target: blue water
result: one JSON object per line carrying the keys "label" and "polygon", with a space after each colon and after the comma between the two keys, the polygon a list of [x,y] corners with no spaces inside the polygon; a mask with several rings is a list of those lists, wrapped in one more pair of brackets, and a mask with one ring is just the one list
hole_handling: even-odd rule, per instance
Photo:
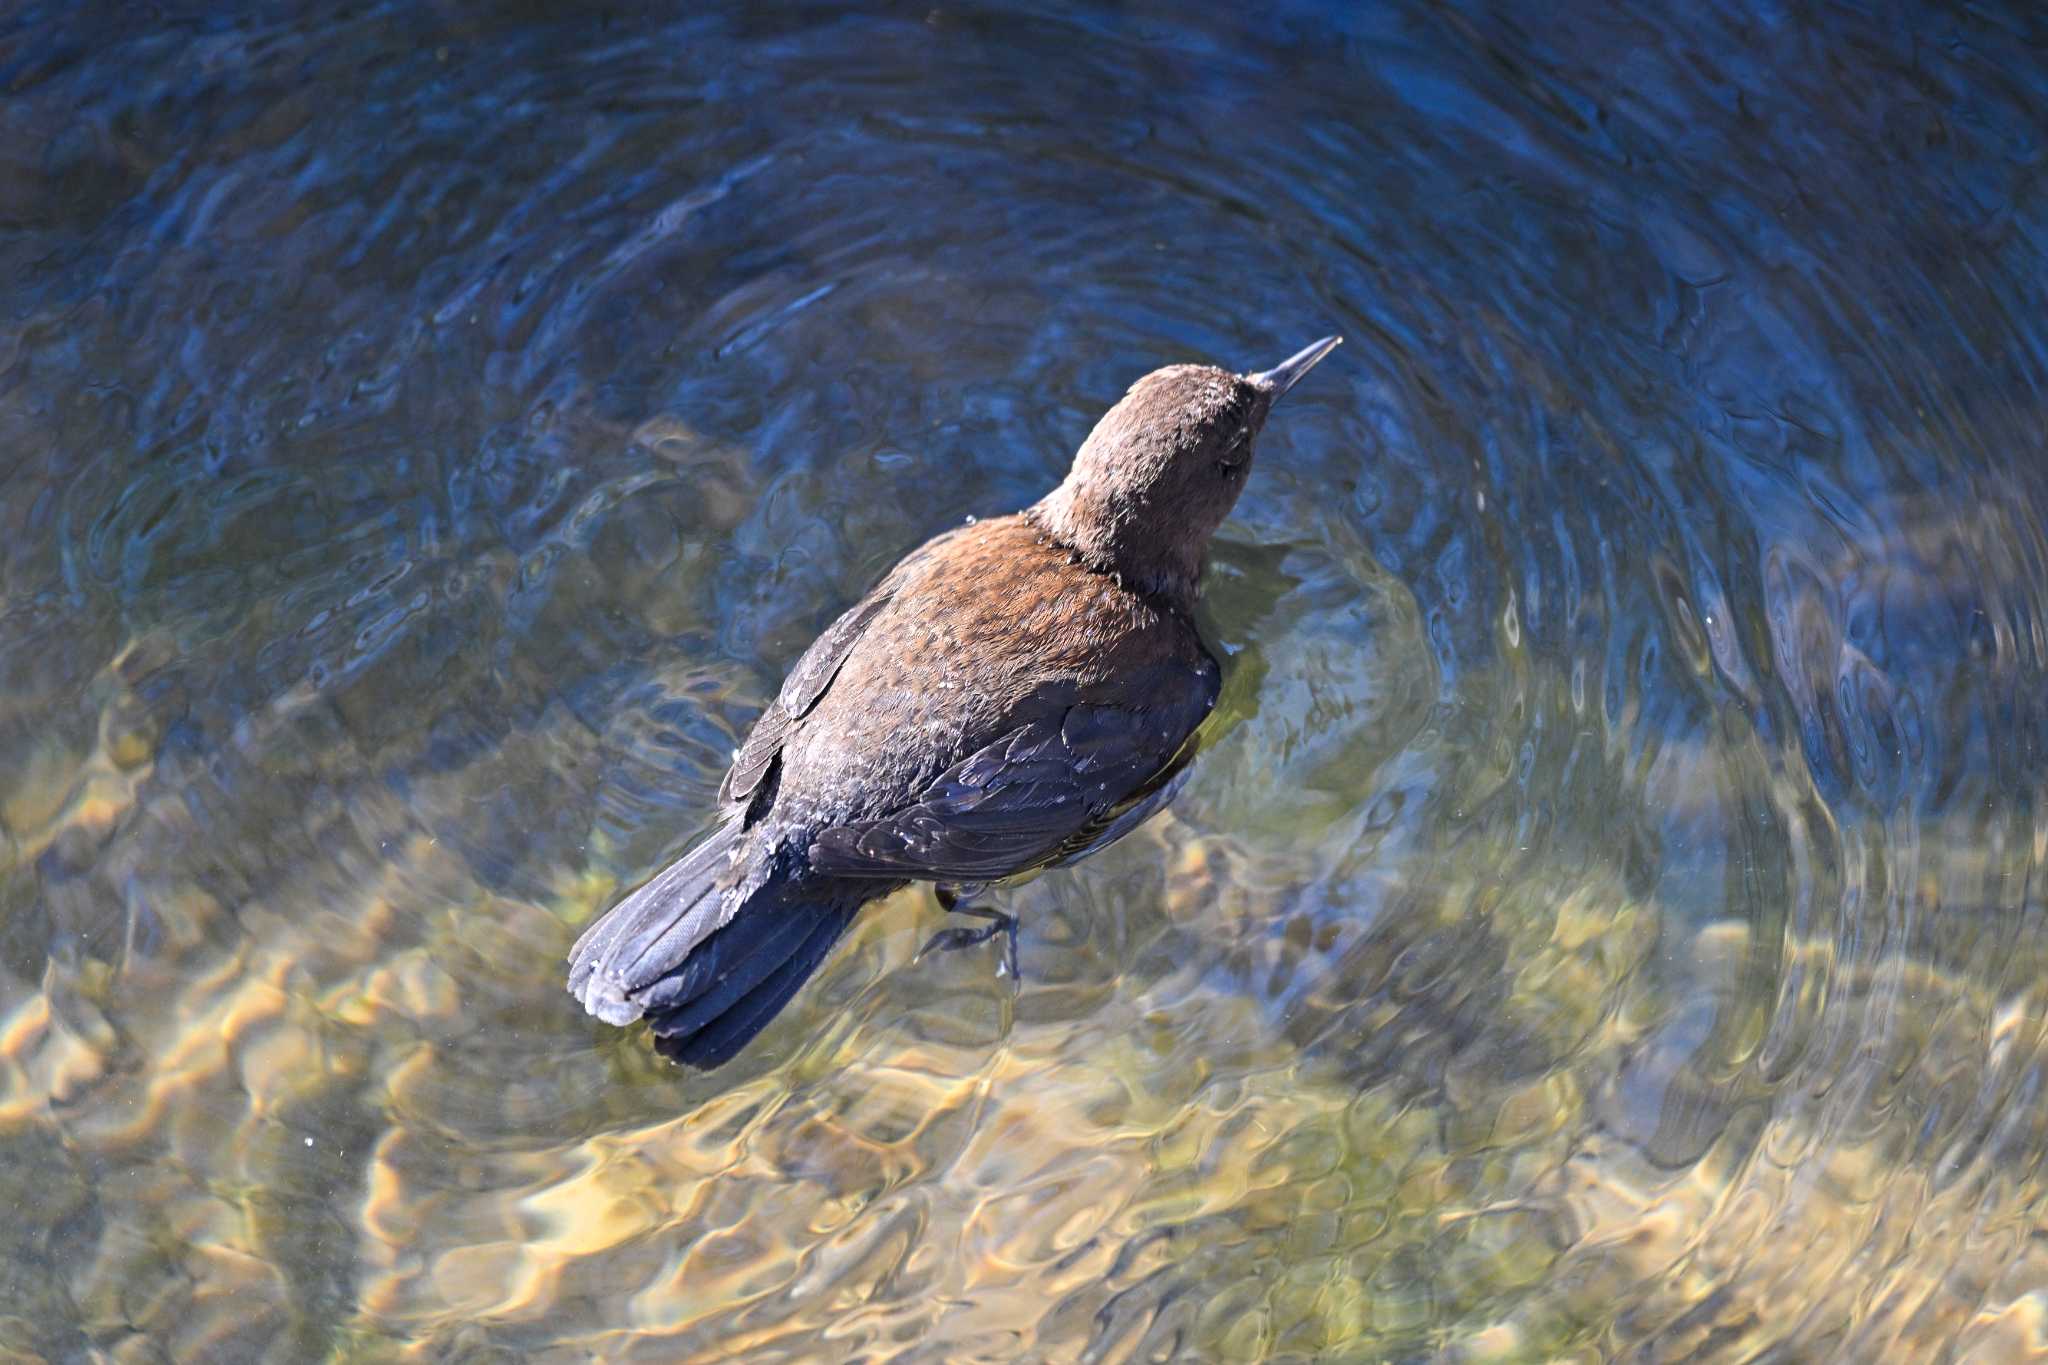
{"label": "blue water", "polygon": [[[2048,1341],[2048,1260],[2040,1238],[2048,845],[2048,25],[2026,4],[1413,6],[583,6],[33,5],[0,13],[0,1196],[0,1348],[58,1359],[702,1358],[792,1359],[1994,1359]],[[881,906],[741,1064],[692,1078],[583,1016],[559,985],[577,927],[693,838],[736,740],[812,634],[925,535],[1035,500],[1133,377],[1173,360],[1262,368],[1329,331],[1347,342],[1278,412],[1212,565],[1203,625],[1229,664],[1214,740],[1173,814],[1092,863],[1004,894],[1025,922],[1020,991],[972,953],[912,963],[940,914],[921,891]]]}

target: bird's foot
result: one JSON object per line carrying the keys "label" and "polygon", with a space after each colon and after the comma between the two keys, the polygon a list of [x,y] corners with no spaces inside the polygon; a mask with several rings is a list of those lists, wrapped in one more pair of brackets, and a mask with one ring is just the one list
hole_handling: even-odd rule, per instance
{"label": "bird's foot", "polygon": [[1004,936],[1004,956],[998,967],[998,975],[1007,972],[1013,982],[1021,982],[1017,942],[1018,922],[1015,916],[1001,911],[959,903],[957,897],[948,897],[942,893],[941,900],[949,912],[970,915],[988,920],[988,924],[980,928],[957,928],[941,930],[928,940],[918,954],[919,959],[933,951],[950,951],[985,943],[999,933]]}

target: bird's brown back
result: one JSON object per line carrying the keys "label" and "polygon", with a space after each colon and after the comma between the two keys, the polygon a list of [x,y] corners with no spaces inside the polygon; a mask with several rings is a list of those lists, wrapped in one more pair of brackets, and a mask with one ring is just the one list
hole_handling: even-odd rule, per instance
{"label": "bird's brown back", "polygon": [[973,523],[936,538],[908,556],[874,590],[889,597],[862,632],[825,695],[787,738],[776,805],[792,814],[803,808],[842,821],[890,809],[956,761],[1021,724],[1083,700],[1145,710],[1155,706],[1188,709],[1191,696],[1212,694],[1217,670],[1190,621],[1180,612],[1084,566],[1020,515]]}

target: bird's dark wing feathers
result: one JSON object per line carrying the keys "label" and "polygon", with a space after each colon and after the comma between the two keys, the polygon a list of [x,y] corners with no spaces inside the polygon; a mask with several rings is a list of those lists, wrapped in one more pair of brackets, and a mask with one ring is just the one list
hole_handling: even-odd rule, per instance
{"label": "bird's dark wing feathers", "polygon": [[1198,706],[1175,705],[1146,710],[1082,704],[1020,726],[943,772],[914,804],[887,817],[825,829],[815,840],[808,856],[813,869],[830,875],[974,882],[995,880],[1092,851],[1112,825],[1119,834],[1136,822],[1122,820],[1185,766],[1188,737],[1210,704],[1205,695]]}
{"label": "bird's dark wing feathers", "polygon": [[777,697],[763,710],[739,751],[720,788],[719,801],[745,802],[756,790],[782,748],[790,725],[808,713],[824,694],[865,628],[890,600],[893,593],[879,587],[838,618],[804,653],[783,683]]}

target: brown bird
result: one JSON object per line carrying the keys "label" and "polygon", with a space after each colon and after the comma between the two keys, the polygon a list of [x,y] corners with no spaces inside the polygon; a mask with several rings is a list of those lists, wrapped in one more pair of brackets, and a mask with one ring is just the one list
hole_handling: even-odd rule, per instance
{"label": "brown bird", "polygon": [[594,1016],[616,1025],[647,1017],[662,1052],[691,1066],[716,1067],[753,1039],[809,977],[862,906],[916,879],[938,883],[943,904],[990,919],[987,929],[939,934],[933,944],[952,947],[1008,933],[1007,967],[1015,975],[1014,920],[1001,912],[958,904],[959,896],[988,883],[1080,859],[1122,836],[1167,803],[1185,779],[1194,731],[1216,701],[1220,670],[1191,619],[1208,545],[1247,482],[1255,439],[1275,402],[1341,340],[1329,336],[1265,373],[1239,375],[1204,365],[1173,365],[1145,375],[1095,426],[1061,485],[1024,512],[951,529],[912,551],[807,650],[752,729],[721,784],[714,833],[599,919],[572,948],[568,986]]}

